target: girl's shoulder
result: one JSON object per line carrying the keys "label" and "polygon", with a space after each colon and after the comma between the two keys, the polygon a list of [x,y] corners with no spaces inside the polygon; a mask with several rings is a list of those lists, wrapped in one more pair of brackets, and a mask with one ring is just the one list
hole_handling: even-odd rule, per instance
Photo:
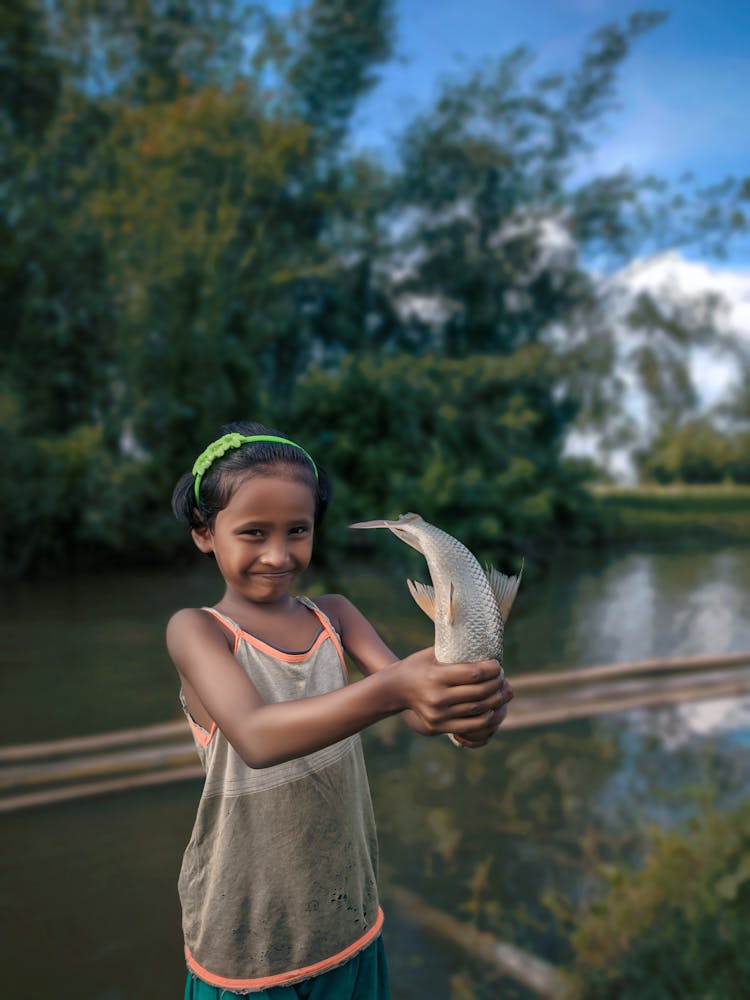
{"label": "girl's shoulder", "polygon": [[167,626],[168,630],[176,628],[180,629],[201,627],[205,624],[216,620],[207,608],[183,608],[174,612],[169,619]]}
{"label": "girl's shoulder", "polygon": [[189,641],[197,637],[206,636],[225,635],[228,625],[221,620],[207,608],[184,608],[173,613],[168,622],[166,631],[168,647],[177,642]]}
{"label": "girl's shoulder", "polygon": [[338,633],[345,651],[349,654],[366,675],[395,662],[397,658],[378,634],[375,628],[355,605],[341,594],[329,594],[315,599],[316,606],[327,616]]}
{"label": "girl's shoulder", "polygon": [[327,617],[337,632],[342,635],[347,623],[351,621],[353,616],[360,614],[354,605],[347,598],[340,594],[326,594],[314,598],[314,603]]}

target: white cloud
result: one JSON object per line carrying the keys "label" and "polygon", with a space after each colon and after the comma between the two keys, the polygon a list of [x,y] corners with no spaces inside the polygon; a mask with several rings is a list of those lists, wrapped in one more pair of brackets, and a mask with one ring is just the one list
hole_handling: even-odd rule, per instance
{"label": "white cloud", "polygon": [[[615,283],[629,296],[647,293],[660,300],[678,305],[694,298],[713,293],[722,297],[722,308],[716,318],[716,332],[737,338],[750,344],[750,269],[733,269],[713,267],[706,263],[688,260],[674,250],[657,255],[653,258],[636,260],[615,276]],[[701,347],[694,349],[691,364],[691,371],[705,408],[717,403],[730,388],[735,376],[735,364],[722,350],[717,340],[716,349]]]}
{"label": "white cloud", "polygon": [[624,289],[634,294],[644,292],[659,295],[675,302],[683,301],[690,297],[713,292],[720,294],[725,301],[726,310],[721,327],[725,330],[750,341],[750,269],[723,268],[713,267],[704,262],[690,261],[676,251],[672,250],[647,259],[637,259],[617,274],[614,280]]}
{"label": "white cloud", "polygon": [[[673,250],[645,259],[637,259],[605,281],[615,312],[621,319],[614,322],[624,322],[624,317],[637,294],[647,293],[660,303],[680,306],[712,293],[721,297],[722,307],[715,318],[715,328],[718,334],[744,342],[750,347],[750,269],[724,268],[689,260]],[[693,349],[690,366],[703,408],[708,409],[727,396],[736,377],[736,364],[718,335],[715,346],[705,345]],[[618,479],[629,480],[634,476],[628,450],[604,452],[597,433],[576,431],[568,437],[566,453],[592,456]],[[622,329],[619,374],[626,387],[622,398],[627,412],[642,429],[645,439],[648,426],[648,408],[645,399],[628,367],[627,354],[633,342],[633,332]]]}

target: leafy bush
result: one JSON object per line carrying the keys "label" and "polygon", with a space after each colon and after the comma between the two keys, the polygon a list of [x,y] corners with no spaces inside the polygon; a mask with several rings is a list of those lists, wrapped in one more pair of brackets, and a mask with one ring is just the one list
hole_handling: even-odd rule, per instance
{"label": "leafy bush", "polygon": [[347,357],[338,372],[310,372],[299,385],[288,419],[334,477],[336,522],[395,516],[412,509],[460,537],[480,558],[497,559],[499,552],[517,560],[519,550],[529,553],[574,532],[579,539],[592,529],[594,505],[582,487],[583,469],[560,460],[560,442],[569,420],[568,403],[555,397],[549,359],[539,346],[518,351],[509,358],[475,356],[464,360],[400,355],[380,361]]}
{"label": "leafy bush", "polygon": [[178,535],[166,502],[154,492],[154,463],[146,459],[121,456],[107,446],[101,426],[81,425],[67,434],[37,437],[21,434],[6,426],[0,437],[8,474],[0,479],[0,503],[6,514],[0,528],[0,576],[46,573],[51,569],[70,569],[113,560],[146,562],[168,550]]}
{"label": "leafy bush", "polygon": [[621,866],[606,866],[601,873],[607,885],[605,894],[593,902],[579,919],[572,937],[575,959],[569,995],[577,1000],[689,1000],[738,1000],[747,996],[750,967],[750,801],[729,815],[706,814],[693,822],[687,832],[654,831],[642,868],[635,874]]}

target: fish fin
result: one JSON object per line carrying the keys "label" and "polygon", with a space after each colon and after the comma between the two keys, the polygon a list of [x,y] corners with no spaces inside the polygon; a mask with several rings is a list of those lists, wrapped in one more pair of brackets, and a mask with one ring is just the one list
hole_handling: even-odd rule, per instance
{"label": "fish fin", "polygon": [[430,619],[434,622],[435,618],[435,595],[433,587],[416,582],[407,579],[407,585],[412,596],[417,604]]}
{"label": "fish fin", "polygon": [[451,580],[450,585],[448,607],[448,613],[447,618],[448,624],[453,625],[455,620],[454,595],[454,586]]}
{"label": "fish fin", "polygon": [[506,623],[520,584],[523,568],[523,562],[517,576],[507,576],[492,567],[486,567],[486,573],[489,584],[494,594],[502,620]]}

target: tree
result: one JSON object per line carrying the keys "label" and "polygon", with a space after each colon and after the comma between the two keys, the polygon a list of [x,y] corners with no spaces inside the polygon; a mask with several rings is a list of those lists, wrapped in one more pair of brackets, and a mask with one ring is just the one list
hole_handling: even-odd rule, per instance
{"label": "tree", "polygon": [[[415,507],[426,520],[449,526],[479,557],[493,562],[503,557],[516,566],[521,555],[531,556],[555,545],[561,528],[584,541],[594,521],[591,501],[581,488],[582,469],[559,461],[561,438],[570,419],[569,404],[553,395],[554,371],[540,348],[532,346],[516,352],[511,359],[479,355],[468,359],[399,355],[379,361],[349,356],[335,372],[312,372],[302,379],[289,415],[294,426],[305,427],[305,440],[335,474],[336,526],[373,516],[394,517]],[[344,538],[338,530],[328,538],[324,550]]]}
{"label": "tree", "polygon": [[749,481],[748,466],[750,462],[750,437],[747,432],[722,433],[710,419],[704,417],[673,424],[664,424],[659,433],[649,447],[637,453],[638,468],[643,479],[664,483],[678,482],[689,483],[719,483],[728,479],[742,484]]}
{"label": "tree", "polygon": [[583,156],[589,151],[613,103],[617,71],[638,36],[660,24],[665,14],[635,13],[623,26],[609,25],[594,35],[577,69],[569,75],[533,76],[530,52],[522,48],[459,79],[446,82],[434,106],[407,127],[401,143],[392,217],[400,221],[400,236],[393,240],[390,292],[401,313],[400,343],[409,349],[434,350],[456,358],[482,351],[507,355],[528,344],[541,344],[558,361],[557,389],[576,401],[575,424],[605,435],[606,443],[632,442],[638,430],[623,404],[626,366],[659,421],[697,411],[697,395],[690,364],[694,346],[719,343],[740,362],[735,345],[718,333],[716,299],[668,303],[643,294],[635,303],[623,304],[621,287],[606,278],[616,262],[628,259],[635,249],[701,241],[711,235],[746,231],[747,181],[730,181],[707,190],[672,189],[652,178],[639,178],[625,171],[576,184],[573,178]]}
{"label": "tree", "polygon": [[400,147],[402,166],[398,179],[398,210],[413,221],[397,249],[414,263],[394,286],[396,296],[439,297],[447,309],[437,346],[450,356],[464,356],[474,351],[509,353],[522,345],[543,341],[551,321],[561,324],[585,314],[596,295],[580,256],[589,243],[604,238],[615,244],[628,229],[622,215],[637,192],[633,179],[620,175],[570,189],[570,175],[579,155],[590,147],[590,134],[611,104],[615,75],[634,38],[663,19],[661,15],[634,15],[623,29],[612,26],[599,32],[574,73],[527,80],[532,55],[523,48],[470,74],[467,80],[447,81],[434,106],[407,128]]}
{"label": "tree", "polygon": [[[17,416],[6,429],[8,451],[37,456],[23,474],[37,485],[50,450],[68,456],[80,477],[85,450],[124,487],[121,505],[108,490],[86,492],[91,509],[67,529],[69,551],[112,509],[167,538],[158,509],[197,445],[228,419],[250,414],[309,429],[324,449],[331,426],[350,427],[354,451],[381,446],[371,435],[373,398],[392,441],[413,434],[417,452],[391,447],[385,479],[373,477],[370,458],[356,455],[361,506],[420,503],[451,528],[479,540],[478,524],[509,551],[535,537],[551,540],[591,514],[578,485],[589,471],[563,459],[564,437],[577,419],[605,421],[619,390],[612,370],[618,347],[603,291],[586,266],[590,252],[627,254],[661,193],[624,173],[573,186],[572,173],[612,103],[618,67],[636,38],[662,17],[643,13],[597,32],[573,74],[531,78],[531,56],[520,51],[447,85],[434,108],[407,127],[393,165],[353,154],[346,141],[350,116],[392,48],[392,0],[315,0],[284,18],[236,0],[24,2],[15,21],[1,80],[16,109],[6,122],[14,168],[4,194],[5,254],[1,270],[8,323],[3,332],[6,365],[0,398]],[[642,309],[633,322],[650,337],[641,374],[674,354],[671,379],[678,385],[689,337]],[[742,188],[723,191],[727,226],[741,227]],[[494,445],[470,427],[474,394],[483,425],[499,434]],[[472,442],[470,490],[457,458],[463,438]],[[350,475],[350,456],[334,447],[331,472]],[[422,458],[431,471],[425,478],[413,465]],[[443,436],[454,448],[431,442],[429,433]],[[718,195],[700,206],[705,219]]]}
{"label": "tree", "polygon": [[[6,361],[2,399],[21,417],[6,428],[7,448],[38,457],[17,467],[34,492],[44,477],[45,442],[57,441],[57,452],[80,455],[84,437],[93,463],[121,469],[129,485],[125,507],[142,514],[150,492],[138,489],[126,470],[146,466],[162,497],[199,440],[232,414],[262,411],[275,396],[287,393],[315,349],[307,320],[310,284],[335,270],[325,232],[342,176],[332,156],[336,143],[323,144],[312,124],[303,120],[297,95],[303,78],[321,84],[320,117],[341,131],[359,90],[370,85],[373,65],[388,51],[388,4],[370,3],[366,22],[355,12],[347,33],[333,23],[328,3],[317,4],[296,27],[303,39],[297,61],[277,60],[275,86],[287,97],[267,100],[264,74],[284,24],[259,20],[255,76],[241,40],[255,10],[249,4],[147,0],[134,4],[76,0],[43,8],[28,1],[17,15],[5,15],[11,29],[1,84],[12,105],[14,171],[5,193],[7,242],[1,271],[8,323],[2,331]],[[361,42],[348,52],[346,65],[326,63],[326,32],[333,32],[331,52],[357,34]],[[6,570],[30,564],[30,554],[11,553],[14,524],[8,524]],[[83,535],[71,522],[61,549],[73,552]],[[100,514],[111,506],[111,492],[102,492]]]}
{"label": "tree", "polygon": [[289,59],[282,72],[291,97],[291,105],[298,117],[309,124],[322,147],[337,151],[346,134],[350,119],[358,101],[377,81],[375,67],[391,56],[394,25],[392,0],[314,0],[304,11],[297,42],[291,49]]}

